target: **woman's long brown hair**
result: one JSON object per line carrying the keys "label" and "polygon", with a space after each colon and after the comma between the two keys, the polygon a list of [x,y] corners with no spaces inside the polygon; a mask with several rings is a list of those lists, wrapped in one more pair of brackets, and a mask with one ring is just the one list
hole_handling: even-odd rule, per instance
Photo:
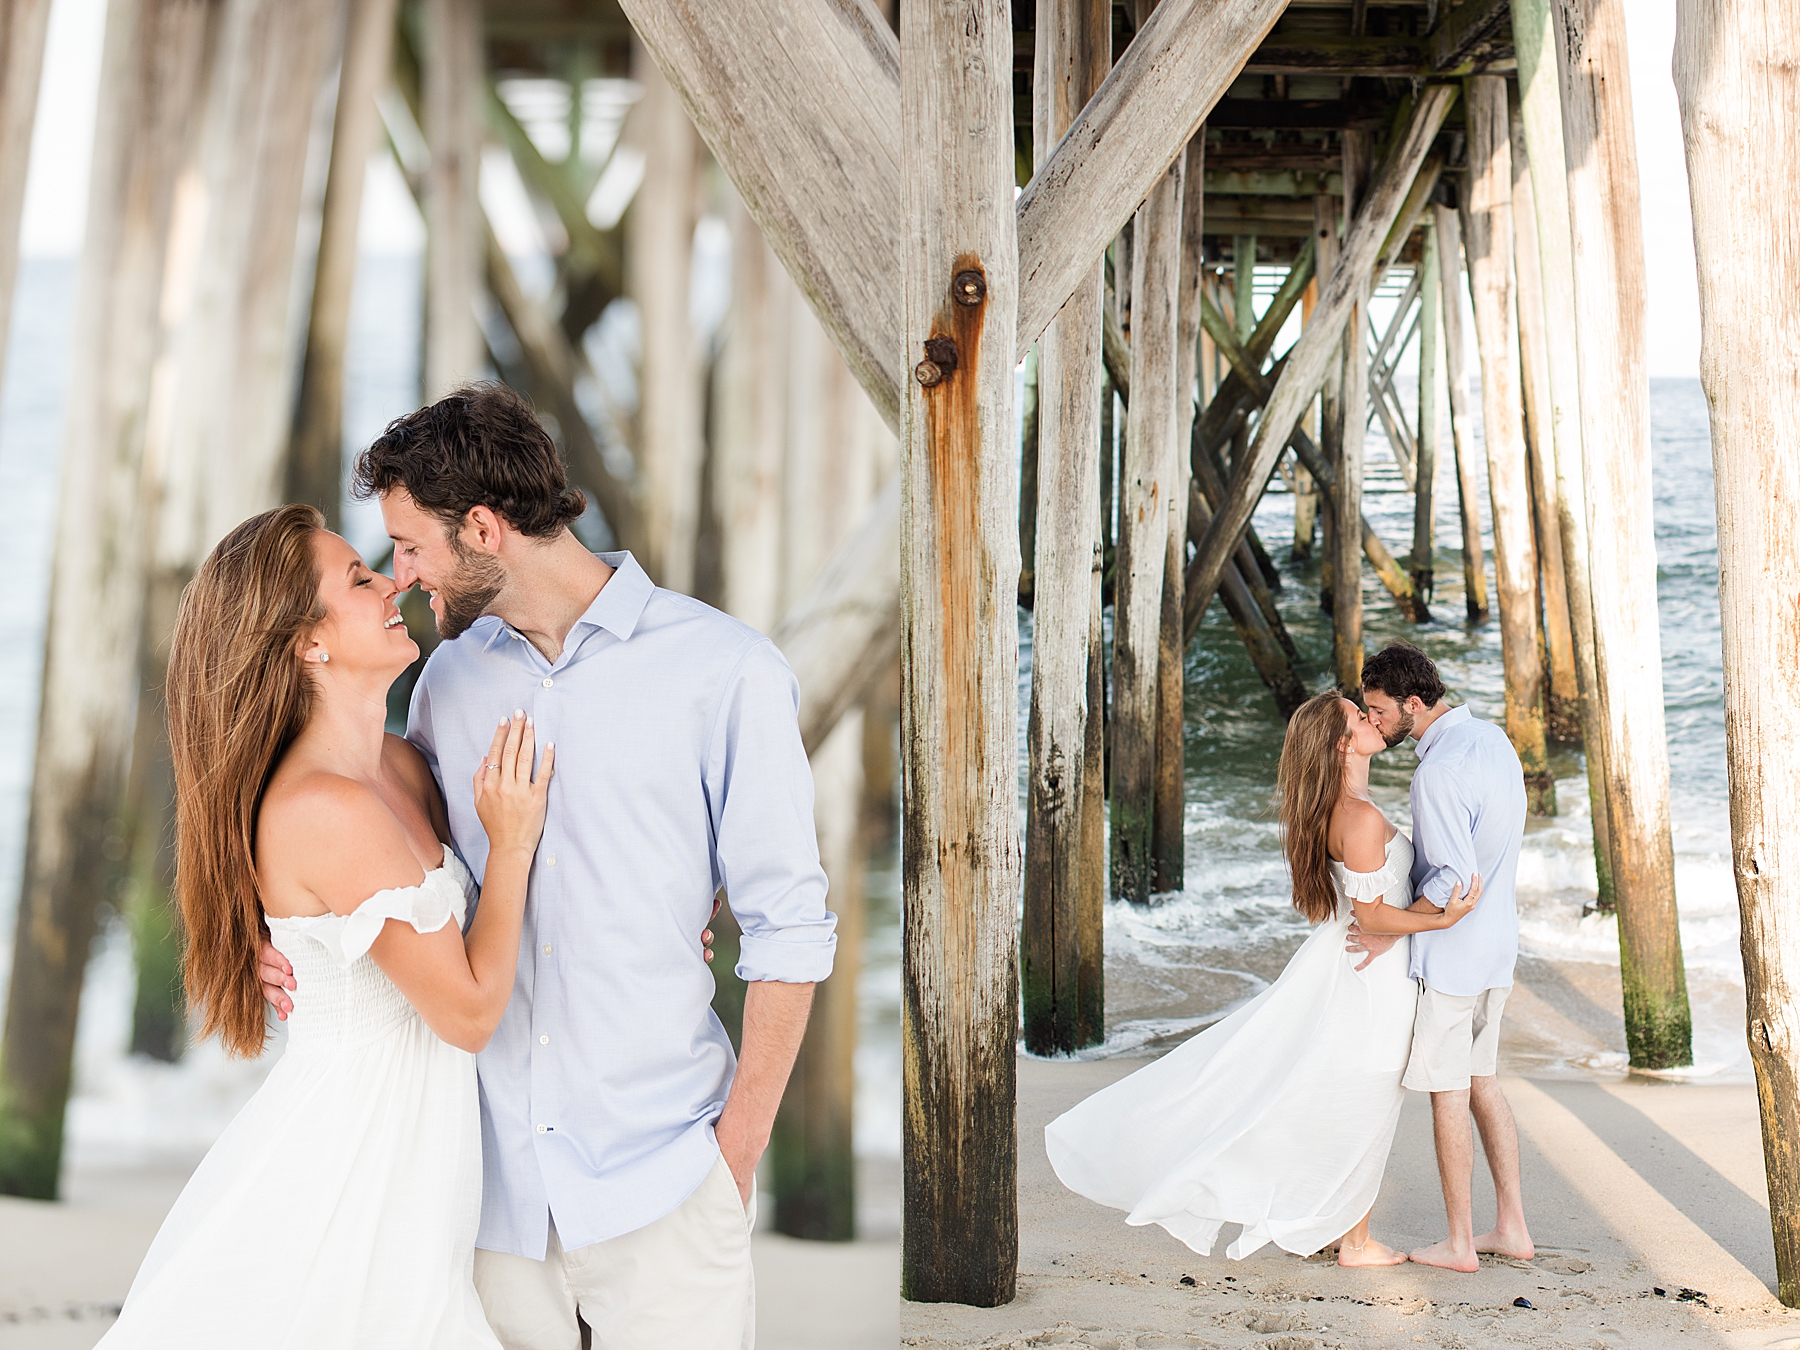
{"label": "woman's long brown hair", "polygon": [[168,670],[167,705],[176,794],[177,890],[187,936],[183,973],[189,1006],[201,1010],[200,1035],[218,1034],[229,1054],[249,1058],[261,1053],[266,1039],[265,1005],[256,968],[257,949],[267,935],[255,862],[255,829],[262,797],[276,765],[308,719],[314,692],[300,660],[299,644],[324,618],[314,546],[324,518],[311,506],[289,505],[256,516],[233,529],[206,559],[183,594],[173,634]]}
{"label": "woman's long brown hair", "polygon": [[1313,696],[1296,711],[1288,723],[1278,766],[1279,814],[1283,847],[1291,872],[1294,907],[1313,924],[1323,923],[1336,915],[1337,899],[1329,871],[1328,832],[1331,817],[1340,797],[1345,773],[1345,759],[1341,743],[1349,728],[1339,692],[1334,689]]}

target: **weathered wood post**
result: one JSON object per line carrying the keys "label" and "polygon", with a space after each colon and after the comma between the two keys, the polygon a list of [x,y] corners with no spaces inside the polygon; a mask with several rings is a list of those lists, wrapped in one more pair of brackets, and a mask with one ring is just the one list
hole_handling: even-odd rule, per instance
{"label": "weathered wood post", "polygon": [[[1180,892],[1185,884],[1185,706],[1184,578],[1187,546],[1190,457],[1187,453],[1196,414],[1195,377],[1203,278],[1204,125],[1190,141],[1185,152],[1177,287],[1175,427],[1169,454],[1173,466],[1170,478],[1171,502],[1163,568],[1158,667],[1157,759],[1152,848],[1153,890],[1158,893]],[[1255,330],[1254,310],[1247,307],[1250,330]],[[1248,257],[1254,260],[1254,242],[1250,241]]]}
{"label": "weathered wood post", "polygon": [[1467,619],[1472,623],[1484,622],[1489,616],[1486,587],[1485,556],[1479,514],[1479,492],[1474,472],[1473,449],[1468,443],[1469,420],[1464,363],[1466,351],[1460,302],[1463,246],[1461,226],[1457,210],[1440,205],[1434,208],[1441,282],[1441,315],[1451,437],[1457,480]]}
{"label": "weathered wood post", "polygon": [[1537,600],[1539,585],[1524,434],[1519,340],[1512,274],[1513,253],[1510,154],[1505,80],[1498,76],[1473,76],[1465,84],[1470,176],[1465,245],[1481,370],[1483,420],[1505,673],[1505,727],[1523,766],[1529,812],[1539,815],[1555,814],[1554,782],[1548,770],[1544,708],[1544,669]]}
{"label": "weathered wood post", "polygon": [[642,355],[638,378],[637,456],[640,500],[644,518],[647,568],[660,585],[685,592],[693,586],[703,448],[701,421],[703,373],[689,319],[689,292],[700,143],[676,93],[641,46],[634,47],[633,72],[644,88],[627,129],[645,156],[645,176],[627,213],[626,290],[638,307]]}
{"label": "weathered wood post", "polygon": [[81,986],[99,905],[118,876],[125,842],[119,813],[132,734],[144,580],[145,502],[141,484],[145,416],[157,348],[166,238],[176,175],[200,80],[208,7],[190,0],[142,0],[111,5],[106,24],[77,309],[39,721],[17,924],[0,1060],[0,1193],[53,1200],[57,1190]]}
{"label": "weathered wood post", "polygon": [[1575,658],[1582,738],[1593,826],[1599,908],[1609,912],[1616,906],[1606,796],[1605,745],[1595,662],[1593,605],[1588,566],[1588,510],[1580,408],[1580,382],[1572,250],[1554,28],[1550,0],[1513,0],[1513,20],[1525,140],[1534,166],[1533,185],[1545,309],[1545,340],[1549,356],[1558,515]]}
{"label": "weathered wood post", "polygon": [[1625,1019],[1631,1064],[1647,1069],[1691,1063],[1691,1025],[1675,895],[1658,619],[1645,335],[1645,269],[1623,0],[1555,0],[1581,385],[1580,399],[1589,509],[1588,549],[1591,591],[1606,600],[1593,606],[1597,679],[1603,723],[1613,875],[1618,908]]}
{"label": "weathered wood post", "polygon": [[[1317,398],[1321,453],[1335,480],[1340,460],[1344,424],[1342,378],[1342,360],[1330,365]],[[1312,198],[1317,276],[1329,278],[1336,269],[1339,246],[1340,199],[1320,193]],[[1338,518],[1332,505],[1322,503],[1319,512],[1321,543],[1320,609],[1331,615],[1335,603],[1338,544]],[[1333,670],[1337,669],[1334,619]],[[1306,324],[1312,323],[1312,311],[1305,315]]]}
{"label": "weathered wood post", "polygon": [[1018,1248],[1014,1045],[1018,999],[1015,914],[1020,878],[1016,816],[1016,477],[1012,439],[1019,259],[1014,208],[1011,11],[1001,0],[980,0],[954,10],[914,4],[902,8],[900,46],[905,351],[913,369],[904,404],[902,563],[904,992],[903,1045],[905,1083],[903,1297],[996,1306],[1014,1297]]}
{"label": "weathered wood post", "polygon": [[1131,402],[1121,463],[1120,530],[1115,574],[1111,796],[1112,889],[1114,896],[1145,904],[1156,890],[1153,849],[1157,745],[1158,674],[1164,566],[1167,558],[1171,511],[1186,504],[1173,502],[1178,470],[1176,448],[1177,289],[1179,282],[1184,161],[1179,157],[1155,184],[1135,217],[1132,242]]}
{"label": "weathered wood post", "polygon": [[424,197],[426,232],[426,327],[424,384],[426,400],[435,400],[461,384],[478,377],[485,363],[484,339],[475,312],[483,271],[481,208],[477,192],[486,65],[480,0],[425,0],[422,64],[423,133],[431,152]]}
{"label": "weathered wood post", "polygon": [[1579,698],[1556,490],[1556,449],[1545,310],[1534,186],[1517,93],[1509,94],[1514,259],[1521,368],[1524,385],[1529,480],[1534,531],[1540,571],[1543,636],[1547,666],[1548,731],[1551,737],[1566,743],[1580,743]]}
{"label": "weathered wood post", "polygon": [[1417,458],[1415,468],[1414,532],[1409,565],[1411,579],[1418,594],[1429,602],[1434,588],[1435,525],[1435,484],[1442,417],[1443,361],[1442,357],[1441,276],[1437,252],[1439,245],[1435,226],[1428,223],[1423,230],[1423,250],[1420,265],[1421,296],[1417,421]]}
{"label": "weathered wood post", "polygon": [[1780,1299],[1800,1307],[1800,861],[1800,697],[1793,685],[1794,597],[1800,590],[1800,552],[1793,535],[1792,506],[1800,494],[1800,382],[1794,365],[1791,299],[1800,281],[1793,243],[1800,221],[1791,193],[1747,205],[1741,187],[1769,163],[1791,163],[1800,150],[1800,8],[1791,0],[1680,0],[1673,72],[1681,101],[1704,331],[1701,368],[1711,412],[1720,559],[1721,607],[1735,873],[1740,906],[1750,1049],[1757,1077]]}
{"label": "weathered wood post", "polygon": [[715,376],[715,451],[712,463],[714,508],[719,521],[722,608],[765,632],[780,617],[782,594],[780,566],[787,386],[783,359],[792,309],[803,301],[739,196],[732,193],[728,219],[732,237],[732,297]]}
{"label": "weathered wood post", "polygon": [[[857,982],[864,929],[864,869],[860,843],[863,744],[862,709],[853,706],[810,755],[815,781],[815,826],[839,927],[839,952],[831,977],[819,986],[802,1046],[771,1137],[776,1228],[793,1237],[841,1241],[855,1237],[854,1055],[857,1038]],[[876,441],[890,436],[810,309],[794,304],[784,354],[790,366],[780,559],[783,605],[803,596],[861,517],[877,488]]]}
{"label": "weathered wood post", "polygon": [[[1362,514],[1364,454],[1368,414],[1368,347],[1366,333],[1369,286],[1366,268],[1344,328],[1339,386],[1335,501],[1336,528],[1333,540],[1332,618],[1333,622],[1333,668],[1339,688],[1359,698],[1363,660],[1362,551],[1359,524]],[[1345,218],[1353,219],[1367,186],[1372,152],[1368,133],[1348,128],[1342,132],[1342,172]]]}
{"label": "weathered wood post", "polygon": [[51,0],[0,0],[0,373],[5,371],[7,340],[18,259],[23,200],[51,4]]}
{"label": "weathered wood post", "polygon": [[346,27],[308,327],[287,464],[286,499],[313,504],[324,513],[328,529],[338,530],[341,512],[344,357],[357,252],[357,237],[368,162],[380,139],[381,123],[376,98],[390,75],[397,0],[351,0]]}
{"label": "weathered wood post", "polygon": [[[1089,791],[1089,723],[1099,726],[1104,708],[1090,702],[1096,575],[1093,559],[1100,491],[1103,262],[1097,259],[1090,276],[1046,329],[1038,344],[1039,386],[1033,657],[1028,743],[1021,972],[1024,1041],[1033,1054],[1067,1052],[1097,1042],[1103,1034],[1102,954],[1087,952],[1083,941],[1099,931],[1101,894],[1083,889],[1086,812],[1099,794]],[[1039,165],[1104,77],[1110,63],[1110,11],[1104,0],[1063,0],[1039,8],[1037,32],[1034,145]]]}

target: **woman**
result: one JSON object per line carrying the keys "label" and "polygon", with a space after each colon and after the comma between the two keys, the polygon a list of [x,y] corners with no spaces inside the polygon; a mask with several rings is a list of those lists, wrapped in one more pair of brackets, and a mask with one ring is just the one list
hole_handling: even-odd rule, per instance
{"label": "woman", "polygon": [[1409,905],[1412,846],[1368,798],[1369,761],[1387,745],[1354,702],[1328,691],[1303,704],[1288,725],[1278,771],[1283,847],[1292,873],[1295,907],[1316,926],[1271,988],[1154,1063],[1087,1099],[1046,1127],[1049,1160],[1066,1186],[1101,1203],[1127,1211],[1130,1224],[1158,1223],[1199,1253],[1210,1254],[1223,1224],[1243,1225],[1226,1254],[1239,1260],[1271,1241],[1298,1255],[1336,1244],[1341,1266],[1399,1264],[1408,1256],[1369,1238],[1368,1221],[1398,1120],[1417,995],[1406,940],[1356,966],[1344,943],[1353,916],[1365,932],[1402,935],[1451,926],[1470,911],[1482,890],[1477,876],[1466,899],[1458,888],[1443,911],[1423,899]]}
{"label": "woman", "polygon": [[255,957],[266,932],[299,975],[286,1053],[197,1169],[161,1229],[103,1346],[126,1347],[495,1347],[470,1275],[482,1185],[474,1057],[495,1029],[512,990],[529,872],[543,825],[555,751],[547,744],[536,779],[531,719],[502,716],[474,790],[491,849],[478,911],[463,933],[473,882],[453,851],[433,775],[410,744],[384,732],[387,687],[419,655],[395,608],[396,584],[374,573],[310,506],[285,506],[241,524],[210,554],[184,595],[172,641],[167,698],[177,793],[177,886],[187,933],[185,988],[203,1029],[240,1057],[261,1053],[267,1032]]}

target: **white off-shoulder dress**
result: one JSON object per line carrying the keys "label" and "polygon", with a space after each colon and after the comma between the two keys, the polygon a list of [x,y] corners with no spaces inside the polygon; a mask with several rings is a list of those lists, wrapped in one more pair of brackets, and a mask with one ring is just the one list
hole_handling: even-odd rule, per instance
{"label": "white off-shoulder dress", "polygon": [[246,1346],[292,1350],[497,1350],[472,1284],[473,1251],[480,1210],[482,1174],[474,1057],[440,1040],[367,953],[387,919],[401,920],[423,933],[464,921],[474,882],[449,849],[420,886],[378,892],[349,915],[268,919],[273,943],[293,965],[296,981],[286,1049],[263,1084],[206,1155],[167,1217],[136,1276],[118,1321],[99,1344],[110,1350],[239,1350]]}
{"label": "white off-shoulder dress", "polygon": [[1126,1211],[1129,1225],[1159,1224],[1198,1253],[1210,1254],[1224,1224],[1243,1225],[1226,1254],[1242,1259],[1270,1242],[1298,1255],[1316,1252],[1346,1233],[1369,1211],[1377,1194],[1404,1096],[1400,1083],[1410,1049],[1417,990],[1408,973],[1409,939],[1403,938],[1361,972],[1353,969],[1364,955],[1344,951],[1354,899],[1409,905],[1412,843],[1397,831],[1377,872],[1358,873],[1330,864],[1339,900],[1336,917],[1316,927],[1274,984],[1238,1010],[1149,1065],[1083,1101],[1045,1128],[1049,1159],[1063,1184],[1091,1200]]}

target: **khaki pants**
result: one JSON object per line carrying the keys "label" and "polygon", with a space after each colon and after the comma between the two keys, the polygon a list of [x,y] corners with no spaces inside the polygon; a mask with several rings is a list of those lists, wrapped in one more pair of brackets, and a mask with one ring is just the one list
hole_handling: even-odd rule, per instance
{"label": "khaki pants", "polygon": [[721,1157],[695,1192],[671,1213],[635,1232],[565,1252],[552,1223],[544,1262],[480,1249],[475,1252],[474,1281],[488,1321],[506,1350],[577,1350],[583,1342],[576,1314],[592,1331],[593,1350],[754,1350],[754,1282],[749,1239],[757,1205],[754,1188],[747,1212],[729,1168]]}

